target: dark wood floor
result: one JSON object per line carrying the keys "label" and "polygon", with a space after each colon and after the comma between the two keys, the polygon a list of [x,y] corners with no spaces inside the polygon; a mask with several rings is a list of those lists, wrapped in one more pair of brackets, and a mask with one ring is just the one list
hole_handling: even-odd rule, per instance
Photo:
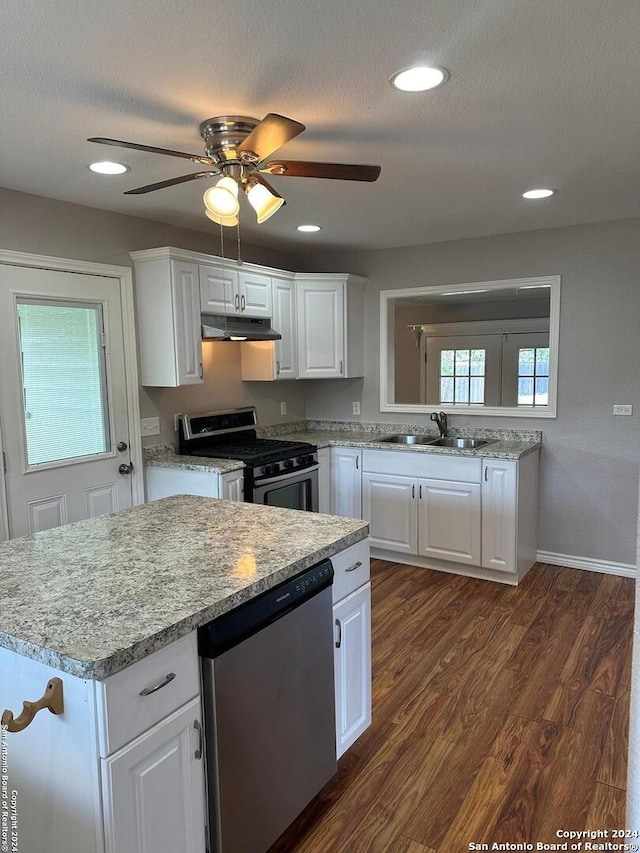
{"label": "dark wood floor", "polygon": [[631,579],[537,564],[517,588],[381,561],[373,561],[373,725],[340,761],[338,774],[272,849],[272,853],[353,853],[376,851],[390,853],[463,853],[471,843],[557,841],[557,829],[608,829],[624,827],[628,717],[634,586]]}

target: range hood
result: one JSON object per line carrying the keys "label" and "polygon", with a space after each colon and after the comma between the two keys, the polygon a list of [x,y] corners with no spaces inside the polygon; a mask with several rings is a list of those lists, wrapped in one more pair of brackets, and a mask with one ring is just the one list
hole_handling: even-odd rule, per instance
{"label": "range hood", "polygon": [[235,341],[253,341],[276,340],[281,339],[281,334],[273,329],[270,318],[241,316],[230,316],[218,314],[201,313],[202,340]]}

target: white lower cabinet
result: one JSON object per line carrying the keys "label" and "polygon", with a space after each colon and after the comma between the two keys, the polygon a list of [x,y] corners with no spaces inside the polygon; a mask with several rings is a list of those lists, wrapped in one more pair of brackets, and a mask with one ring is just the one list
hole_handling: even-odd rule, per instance
{"label": "white lower cabinet", "polygon": [[149,502],[176,495],[184,494],[226,499],[242,502],[244,498],[243,488],[244,478],[242,469],[235,471],[219,474],[204,470],[200,471],[157,467],[146,467],[145,472],[146,498]]}
{"label": "white lower cabinet", "polygon": [[202,747],[202,724],[200,700],[198,696],[108,758],[102,760],[102,778],[106,853],[176,853],[202,853],[205,849],[205,790]]}
{"label": "white lower cabinet", "polygon": [[416,503],[416,480],[410,477],[364,472],[362,476],[362,507],[363,515],[370,523],[370,540],[372,545],[402,553],[417,554],[418,537]]}
{"label": "white lower cabinet", "polygon": [[[531,453],[518,460],[390,451],[363,450],[362,461],[362,517],[370,522],[370,540],[375,556],[391,559],[397,554],[404,554],[408,562],[429,567],[462,572],[489,579],[517,583],[536,560],[537,544],[537,500],[538,452]],[[348,468],[345,460],[340,471],[345,479]],[[340,486],[332,484],[332,493]]]}
{"label": "white lower cabinet", "polygon": [[334,627],[336,631],[334,665],[336,700],[336,749],[338,758],[347,750],[371,723],[371,606],[370,583],[368,583],[333,607]]}
{"label": "white lower cabinet", "polygon": [[482,567],[512,572],[516,570],[516,519],[517,497],[517,470],[515,462],[497,459],[484,459],[483,464],[482,501]]}
{"label": "white lower cabinet", "polygon": [[330,448],[320,448],[318,451],[318,461],[319,465],[318,474],[318,493],[319,505],[318,509],[320,513],[331,514],[331,465]]}
{"label": "white lower cabinet", "polygon": [[333,586],[334,652],[334,667],[336,714],[336,751],[338,759],[371,724],[371,598],[369,544],[368,540],[351,547],[332,558],[335,573]]}
{"label": "white lower cabinet", "polygon": [[362,452],[359,448],[347,447],[331,447],[331,514],[355,518],[362,518],[361,481],[361,466]]}
{"label": "white lower cabinet", "polygon": [[481,488],[479,484],[427,479],[418,479],[418,554],[425,556],[433,556],[461,563],[480,565],[481,519]]}

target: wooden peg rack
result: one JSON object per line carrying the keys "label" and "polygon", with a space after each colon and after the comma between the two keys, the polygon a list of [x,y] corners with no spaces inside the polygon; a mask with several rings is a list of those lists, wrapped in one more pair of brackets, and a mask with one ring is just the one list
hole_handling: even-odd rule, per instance
{"label": "wooden peg rack", "polygon": [[11,732],[18,732],[24,730],[33,720],[39,711],[46,708],[53,714],[59,715],[64,712],[63,683],[59,677],[53,677],[48,683],[42,697],[34,702],[24,700],[23,709],[19,716],[14,719],[13,713],[9,710],[5,710],[2,715],[1,722]]}

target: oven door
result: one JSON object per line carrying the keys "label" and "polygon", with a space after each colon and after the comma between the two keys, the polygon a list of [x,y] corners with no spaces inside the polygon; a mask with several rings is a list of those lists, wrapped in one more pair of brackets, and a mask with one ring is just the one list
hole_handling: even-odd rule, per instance
{"label": "oven door", "polygon": [[262,481],[254,485],[253,492],[253,503],[309,511],[318,512],[318,465],[305,469],[305,470],[282,474]]}

